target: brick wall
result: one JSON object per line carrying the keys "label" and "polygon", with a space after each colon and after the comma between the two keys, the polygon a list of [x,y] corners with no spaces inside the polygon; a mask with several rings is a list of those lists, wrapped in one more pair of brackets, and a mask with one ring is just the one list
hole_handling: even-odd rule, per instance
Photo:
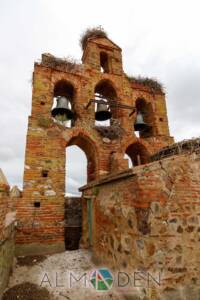
{"label": "brick wall", "polygon": [[199,183],[200,177],[200,154],[192,153],[168,158],[131,169],[108,177],[82,188],[84,201],[83,226],[83,236],[82,243],[83,247],[89,247],[87,200],[92,201],[93,205],[92,227],[92,250],[94,254],[94,259],[103,265],[113,267],[118,270],[140,270],[149,271],[155,274],[161,272],[162,288],[176,288],[180,285],[199,283],[200,274],[199,270],[200,264],[199,259],[200,237],[200,187]]}
{"label": "brick wall", "polygon": [[[122,162],[125,153],[130,145],[134,144],[141,145],[137,149],[144,148],[148,157],[159,149],[172,143],[173,139],[169,134],[165,100],[165,95],[161,92],[152,92],[150,88],[132,86],[123,70],[121,49],[108,39],[91,39],[88,44],[83,55],[83,63],[69,68],[65,61],[59,60],[48,54],[43,54],[41,63],[35,63],[33,77],[32,109],[28,124],[24,173],[23,196],[17,204],[18,225],[16,241],[18,254],[28,253],[64,251],[64,224],[65,220],[64,211],[65,171],[68,167],[65,161],[65,150],[68,145],[78,145],[85,153],[88,160],[88,182],[102,177],[112,172],[111,160],[115,152],[122,160],[115,165],[125,169],[126,165]],[[116,109],[115,114],[123,132],[121,136],[114,139],[105,138],[95,127],[95,106],[93,102],[86,110],[87,103],[95,97],[95,89],[105,85],[107,94],[109,87],[116,92],[117,101],[130,106],[134,106],[137,98],[144,98],[151,106],[153,111],[152,118],[153,134],[145,138],[137,138],[133,129],[136,115],[129,116],[131,110]],[[66,128],[55,122],[51,116],[51,112],[54,96],[58,95],[58,89],[59,85],[70,87],[72,106],[75,114],[74,127]],[[100,68],[100,53],[103,49],[108,55],[110,69],[108,73],[101,73]],[[43,171],[47,171],[48,175],[44,178]],[[112,130],[111,126],[107,129]],[[36,203],[40,206],[35,207]]]}

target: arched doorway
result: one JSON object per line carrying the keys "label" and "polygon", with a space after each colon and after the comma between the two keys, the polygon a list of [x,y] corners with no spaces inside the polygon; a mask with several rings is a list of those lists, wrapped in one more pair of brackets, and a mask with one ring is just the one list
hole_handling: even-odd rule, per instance
{"label": "arched doorway", "polygon": [[71,139],[66,148],[66,155],[65,168],[66,172],[65,183],[65,250],[73,250],[78,249],[81,237],[82,227],[82,202],[81,195],[78,189],[82,186],[96,177],[96,161],[93,154],[97,152],[96,151],[94,145],[90,139],[86,137],[80,136],[76,136]]}
{"label": "arched doorway", "polygon": [[149,162],[149,154],[145,146],[138,142],[136,142],[131,144],[127,147],[127,148],[125,152],[126,155],[130,158],[132,163],[132,167],[147,163]]}

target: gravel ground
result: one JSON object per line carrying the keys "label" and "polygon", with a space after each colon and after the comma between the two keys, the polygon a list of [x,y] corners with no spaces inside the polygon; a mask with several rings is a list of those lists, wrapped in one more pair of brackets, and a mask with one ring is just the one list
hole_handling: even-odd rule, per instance
{"label": "gravel ground", "polygon": [[[124,298],[115,294],[114,290],[104,291],[105,292],[96,291],[92,286],[89,280],[90,272],[96,268],[91,261],[91,254],[88,250],[82,250],[68,251],[53,255],[45,256],[47,257],[20,258],[16,264],[13,274],[10,279],[9,285],[7,291],[7,295],[10,289],[21,291],[28,283],[33,285],[29,292],[32,297],[26,298],[28,293],[26,289],[25,296],[15,294],[15,298],[8,297],[4,299],[31,299],[35,300],[40,299],[38,296],[38,290],[33,287],[46,288],[49,292],[49,299],[58,300],[79,300],[89,299],[94,300],[96,299],[113,300],[125,299]],[[87,273],[86,277],[87,279],[85,283],[83,279],[78,282],[72,277],[79,278],[85,273]],[[70,273],[71,275],[71,288],[70,285]],[[36,295],[34,298],[34,290]]]}

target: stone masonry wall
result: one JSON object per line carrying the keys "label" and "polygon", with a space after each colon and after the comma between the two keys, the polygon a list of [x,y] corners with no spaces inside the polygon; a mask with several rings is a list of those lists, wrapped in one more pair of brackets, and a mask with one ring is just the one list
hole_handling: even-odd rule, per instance
{"label": "stone masonry wall", "polygon": [[0,240],[0,300],[4,290],[7,286],[9,279],[10,274],[11,276],[13,266],[13,262],[15,250],[15,233],[14,222],[11,223],[11,224],[7,226],[4,230],[4,235],[3,239]]}
{"label": "stone masonry wall", "polygon": [[16,215],[14,205],[14,200],[10,198],[9,190],[9,186],[6,184],[1,184],[1,176],[2,174],[0,169],[0,299],[1,299],[2,294],[8,283],[9,277],[12,271],[13,263],[15,248],[15,223],[14,225]]}
{"label": "stone masonry wall", "polygon": [[[94,258],[100,264],[112,267],[118,270],[138,270],[149,271],[153,274],[161,273],[161,290],[177,288],[182,285],[200,284],[200,262],[199,258],[200,240],[200,154],[192,153],[193,154],[176,156],[133,168],[125,172],[118,173],[82,188],[84,201],[83,233],[82,246],[88,247],[88,238],[87,203],[88,199],[92,199],[93,205],[93,214],[92,221],[93,225],[92,240]],[[166,299],[184,299],[172,297]],[[186,298],[190,299],[200,299],[198,298]]]}

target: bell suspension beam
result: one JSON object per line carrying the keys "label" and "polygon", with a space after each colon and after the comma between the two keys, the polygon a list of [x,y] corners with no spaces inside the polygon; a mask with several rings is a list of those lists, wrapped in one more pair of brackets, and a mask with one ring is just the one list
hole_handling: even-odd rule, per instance
{"label": "bell suspension beam", "polygon": [[96,103],[108,105],[111,107],[115,107],[125,109],[130,109],[133,111],[128,115],[131,116],[134,112],[135,114],[136,108],[133,106],[132,106],[120,103],[121,102],[117,102],[114,100],[108,99],[108,102],[107,102],[101,98],[99,99],[101,100],[95,99],[91,99],[85,107],[85,109],[89,109],[88,108],[91,104],[92,103]]}

